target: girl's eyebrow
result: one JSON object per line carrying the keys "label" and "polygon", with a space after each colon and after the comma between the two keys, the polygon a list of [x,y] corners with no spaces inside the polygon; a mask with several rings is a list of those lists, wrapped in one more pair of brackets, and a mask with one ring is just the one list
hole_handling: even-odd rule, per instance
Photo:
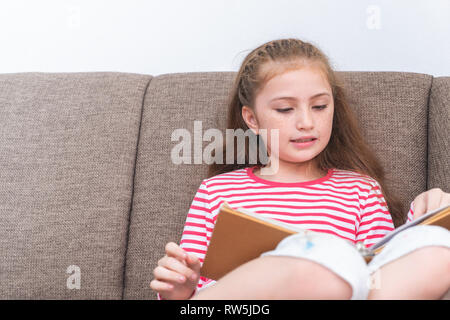
{"label": "girl's eyebrow", "polygon": [[[284,96],[279,96],[281,97],[276,97],[270,100],[270,102],[277,100],[282,100],[280,99],[289,100],[296,100],[298,99],[294,97]],[[320,92],[322,93],[318,93],[310,97],[310,101],[311,100],[320,96],[325,96],[323,95],[329,96],[331,95],[327,92]]]}

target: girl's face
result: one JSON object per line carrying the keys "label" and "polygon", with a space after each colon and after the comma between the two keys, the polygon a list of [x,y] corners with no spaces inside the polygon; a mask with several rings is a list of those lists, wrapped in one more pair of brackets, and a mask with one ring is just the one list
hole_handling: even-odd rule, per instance
{"label": "girl's face", "polygon": [[[278,158],[280,167],[284,165],[313,165],[313,160],[327,145],[330,139],[332,128],[334,105],[331,88],[324,74],[319,67],[305,66],[298,69],[287,71],[270,79],[255,97],[255,112],[246,105],[242,110],[242,115],[248,126],[257,134],[260,129],[267,129],[266,148],[272,159],[271,144],[271,129],[279,129],[278,154]],[[307,144],[300,144],[294,140],[308,136],[315,137],[314,142]]]}

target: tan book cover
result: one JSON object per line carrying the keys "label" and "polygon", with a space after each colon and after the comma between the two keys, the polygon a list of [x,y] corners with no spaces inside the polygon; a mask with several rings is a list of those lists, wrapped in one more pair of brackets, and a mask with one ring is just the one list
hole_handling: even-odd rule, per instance
{"label": "tan book cover", "polygon": [[[210,279],[217,280],[229,272],[241,265],[260,256],[263,253],[275,249],[278,244],[283,238],[301,231],[298,227],[272,219],[263,217],[243,208],[233,209],[225,201],[219,209],[219,213],[201,271],[201,275]],[[414,225],[421,224],[431,224],[443,226],[450,230],[450,205],[433,211],[415,220],[400,227],[388,234],[382,239],[368,250],[360,251],[368,263],[374,255],[381,251],[384,245],[396,234]]]}

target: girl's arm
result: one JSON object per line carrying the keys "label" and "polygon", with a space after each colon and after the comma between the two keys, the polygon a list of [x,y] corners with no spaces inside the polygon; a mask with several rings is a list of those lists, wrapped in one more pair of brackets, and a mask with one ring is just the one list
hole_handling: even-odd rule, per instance
{"label": "girl's arm", "polygon": [[[195,255],[199,260],[202,266],[207,251],[214,226],[211,209],[211,204],[206,182],[203,180],[195,196],[188,212],[185,224],[180,243],[180,247],[190,254]],[[215,281],[201,276],[194,294],[196,293],[201,289],[213,284]]]}
{"label": "girl's arm", "polygon": [[[179,246],[185,252],[196,257],[201,266],[204,260],[211,236],[214,225],[211,214],[209,194],[207,188],[206,182],[202,181],[201,185],[195,195],[188,212]],[[200,277],[196,287],[190,296],[194,296],[198,291],[216,282],[204,277]],[[162,299],[159,293],[157,295],[158,300]]]}

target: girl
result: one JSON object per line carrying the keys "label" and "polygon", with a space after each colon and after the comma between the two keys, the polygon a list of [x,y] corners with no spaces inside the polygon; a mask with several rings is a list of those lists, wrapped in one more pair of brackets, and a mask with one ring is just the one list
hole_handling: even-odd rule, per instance
{"label": "girl", "polygon": [[[203,180],[189,210],[180,245],[168,242],[165,255],[154,270],[155,278],[150,285],[162,299],[294,299],[439,298],[450,288],[450,234],[446,229],[433,226],[413,227],[394,238],[384,250],[367,265],[355,247],[357,241],[369,247],[403,221],[401,203],[389,191],[385,183],[383,170],[373,153],[364,142],[337,78],[324,54],[311,44],[295,39],[284,39],[269,42],[253,50],[244,60],[236,78],[229,105],[227,129],[251,129],[259,137],[270,162],[265,167],[260,160],[253,166],[248,163],[248,148],[246,148],[246,163],[242,165],[210,165],[210,178]],[[278,244],[277,248],[239,267],[216,282],[199,276],[200,267],[206,252],[220,205],[224,200],[236,208],[242,207],[262,215],[298,225],[315,232],[297,234],[286,238]],[[411,205],[408,215],[408,221],[423,213],[450,203],[450,195],[439,189],[434,189],[417,197]],[[274,130],[279,134],[276,144],[268,138]],[[225,160],[227,151],[225,142],[223,154]],[[268,134],[259,136],[265,129]]]}

